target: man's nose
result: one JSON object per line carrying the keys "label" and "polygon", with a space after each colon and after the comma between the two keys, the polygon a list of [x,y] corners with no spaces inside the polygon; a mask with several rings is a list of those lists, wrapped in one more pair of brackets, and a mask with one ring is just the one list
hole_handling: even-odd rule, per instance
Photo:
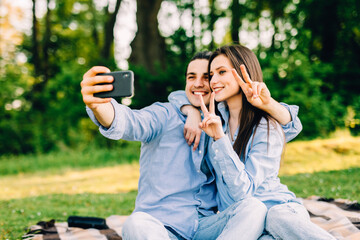
{"label": "man's nose", "polygon": [[204,86],[204,82],[203,79],[199,77],[200,78],[197,78],[194,85],[196,86],[194,87],[203,87]]}

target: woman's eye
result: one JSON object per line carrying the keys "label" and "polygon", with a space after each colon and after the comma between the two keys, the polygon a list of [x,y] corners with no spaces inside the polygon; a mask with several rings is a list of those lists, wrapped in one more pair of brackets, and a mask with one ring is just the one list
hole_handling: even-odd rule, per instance
{"label": "woman's eye", "polygon": [[219,73],[221,75],[227,72],[224,70],[220,70]]}

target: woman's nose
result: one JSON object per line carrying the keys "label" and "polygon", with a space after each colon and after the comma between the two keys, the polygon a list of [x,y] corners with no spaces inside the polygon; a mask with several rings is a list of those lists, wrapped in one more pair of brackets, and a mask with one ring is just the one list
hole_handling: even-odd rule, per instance
{"label": "woman's nose", "polygon": [[211,78],[210,82],[211,86],[218,82],[218,78],[217,75],[214,74]]}

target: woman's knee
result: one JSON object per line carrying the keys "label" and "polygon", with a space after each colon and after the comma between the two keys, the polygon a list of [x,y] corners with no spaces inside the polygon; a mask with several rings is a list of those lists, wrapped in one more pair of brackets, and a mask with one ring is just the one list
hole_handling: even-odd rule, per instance
{"label": "woman's knee", "polygon": [[262,217],[265,218],[267,212],[267,208],[264,203],[259,200],[258,199],[253,197],[248,197],[250,198],[246,198],[236,203],[235,202],[234,209],[235,207],[235,212],[240,212],[247,211],[251,212],[252,217],[253,216],[258,215],[258,217]]}
{"label": "woman's knee", "polygon": [[291,225],[299,221],[309,220],[309,216],[306,210],[301,204],[295,203],[286,203],[284,204],[275,205],[269,209],[266,218],[266,228],[268,229],[272,229],[273,225],[279,226],[280,225],[282,226]]}

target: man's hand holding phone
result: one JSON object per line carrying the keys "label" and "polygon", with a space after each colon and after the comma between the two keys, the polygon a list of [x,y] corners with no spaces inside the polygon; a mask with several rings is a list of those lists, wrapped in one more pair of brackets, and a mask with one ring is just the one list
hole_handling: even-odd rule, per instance
{"label": "man's hand holding phone", "polygon": [[81,82],[83,99],[85,104],[92,109],[96,108],[101,104],[107,103],[111,101],[111,98],[128,97],[133,96],[134,82],[134,75],[132,71],[124,71],[110,72],[109,68],[103,67],[92,67],[88,72],[84,74],[83,81]]}
{"label": "man's hand holding phone", "polygon": [[[97,74],[104,73],[110,73],[110,70],[108,68],[100,66],[93,67],[84,74],[83,79],[81,83],[81,91],[83,98],[84,102],[90,109],[95,110],[101,105],[106,103],[110,103],[111,98],[99,98],[94,96],[94,94],[99,92],[110,91],[113,89],[113,85],[111,84],[114,80],[112,76],[102,75]],[[105,84],[103,85],[97,85],[99,84]]]}

